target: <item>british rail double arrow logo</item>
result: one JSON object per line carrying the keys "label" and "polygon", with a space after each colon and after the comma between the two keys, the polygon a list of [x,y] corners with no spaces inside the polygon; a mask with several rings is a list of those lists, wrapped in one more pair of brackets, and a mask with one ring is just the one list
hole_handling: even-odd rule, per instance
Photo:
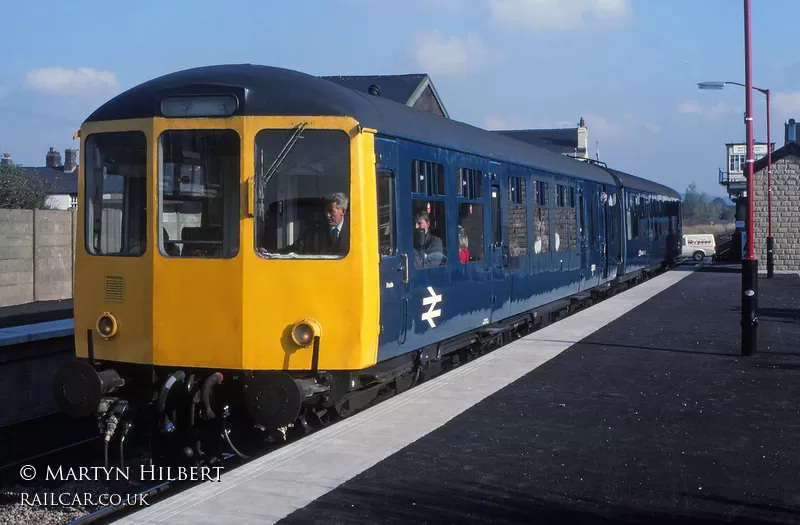
{"label": "british rail double arrow logo", "polygon": [[442,295],[436,293],[434,289],[430,286],[426,287],[430,295],[431,296],[423,298],[423,306],[429,306],[428,311],[423,313],[421,317],[421,321],[427,321],[432,328],[436,326],[434,319],[441,315],[441,309],[436,309],[437,304],[442,301]]}

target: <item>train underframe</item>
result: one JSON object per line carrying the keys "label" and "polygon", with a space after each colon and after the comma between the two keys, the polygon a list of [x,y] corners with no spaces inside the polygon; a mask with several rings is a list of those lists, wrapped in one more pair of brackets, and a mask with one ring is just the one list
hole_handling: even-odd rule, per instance
{"label": "train underframe", "polygon": [[105,442],[107,464],[109,443],[116,440],[145,445],[156,463],[211,464],[232,453],[246,459],[266,446],[309,433],[355,413],[473,359],[649,277],[662,268],[650,268],[524,313],[383,362],[364,370],[348,371],[263,371],[172,368],[116,362],[96,362],[84,359],[73,361],[56,373],[54,388],[56,400],[63,412],[78,417],[94,413]]}

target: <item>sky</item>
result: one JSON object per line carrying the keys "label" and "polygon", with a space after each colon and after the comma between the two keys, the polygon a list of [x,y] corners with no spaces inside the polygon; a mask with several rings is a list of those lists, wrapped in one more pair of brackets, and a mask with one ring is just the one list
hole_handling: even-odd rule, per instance
{"label": "sky", "polygon": [[[745,89],[732,85],[721,91],[700,91],[696,84],[703,81],[744,81],[744,13],[742,0],[309,0],[297,3],[272,0],[184,1],[131,3],[84,0],[80,2],[47,1],[10,3],[3,8],[0,56],[0,153],[10,153],[15,163],[42,167],[48,149],[78,148],[72,134],[92,111],[115,95],[157,76],[192,67],[225,63],[251,63],[288,68],[315,75],[428,73],[452,119],[488,129],[574,127],[583,116],[589,131],[589,150],[611,166],[667,185],[682,193],[691,182],[712,196],[726,196],[718,181],[718,168],[725,168],[725,142],[745,141]],[[800,15],[798,0],[752,0],[753,85],[771,90],[772,141],[783,146],[784,124],[790,117],[800,120],[800,56],[796,52],[796,21]],[[766,141],[765,96],[753,92],[755,140]]]}

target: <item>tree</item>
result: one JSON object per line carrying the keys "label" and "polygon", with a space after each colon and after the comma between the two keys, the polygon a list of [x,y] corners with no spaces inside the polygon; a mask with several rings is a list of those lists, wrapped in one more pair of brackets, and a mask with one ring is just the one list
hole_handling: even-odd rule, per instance
{"label": "tree", "polygon": [[18,166],[3,164],[0,168],[0,209],[47,209],[47,196],[52,193],[53,186],[51,182],[43,178],[32,175],[26,170]]}
{"label": "tree", "polygon": [[693,182],[688,186],[684,196],[683,209],[683,216],[685,220],[704,220],[708,214],[706,196],[704,192],[702,193],[697,191],[696,184]]}

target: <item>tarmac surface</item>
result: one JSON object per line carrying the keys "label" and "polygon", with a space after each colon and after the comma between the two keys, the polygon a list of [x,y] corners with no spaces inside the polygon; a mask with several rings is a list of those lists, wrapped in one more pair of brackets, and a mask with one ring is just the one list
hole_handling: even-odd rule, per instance
{"label": "tarmac surface", "polygon": [[4,328],[59,320],[68,319],[73,317],[73,299],[66,299],[64,300],[43,301],[0,307],[0,328]]}
{"label": "tarmac surface", "polygon": [[499,523],[797,523],[800,519],[799,457],[800,419],[797,403],[800,385],[800,277],[777,274],[773,280],[759,278],[758,354],[750,357],[740,356],[740,304],[741,276],[736,266],[703,268],[614,321],[425,436],[281,520],[280,524],[411,523]]}

